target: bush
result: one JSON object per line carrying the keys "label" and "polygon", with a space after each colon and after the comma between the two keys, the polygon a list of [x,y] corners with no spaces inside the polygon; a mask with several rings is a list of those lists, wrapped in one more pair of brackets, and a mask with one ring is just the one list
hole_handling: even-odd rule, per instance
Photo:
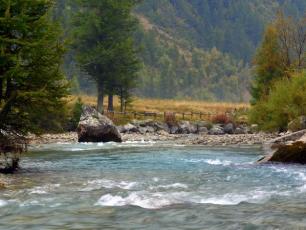
{"label": "bush", "polygon": [[216,124],[227,124],[231,122],[231,119],[225,114],[219,114],[212,117],[212,122]]}
{"label": "bush", "polygon": [[81,98],[78,98],[74,105],[73,106],[71,113],[71,116],[68,128],[67,127],[68,131],[75,131],[77,127],[81,116],[83,103],[82,104]]}
{"label": "bush", "polygon": [[176,118],[175,113],[171,112],[166,112],[164,118],[164,122],[170,126],[173,126],[177,124],[177,122]]}
{"label": "bush", "polygon": [[256,105],[254,105],[250,111],[249,118],[252,123],[258,124],[260,129],[268,131],[282,131],[287,130],[288,123],[298,117],[306,114],[306,72],[301,72],[303,73],[296,74],[290,79],[283,79],[275,83],[271,89],[270,93],[268,97],[259,101]]}

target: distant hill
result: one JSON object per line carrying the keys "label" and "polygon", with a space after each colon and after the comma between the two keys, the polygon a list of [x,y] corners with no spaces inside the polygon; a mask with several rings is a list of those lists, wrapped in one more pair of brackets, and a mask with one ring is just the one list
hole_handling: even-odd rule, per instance
{"label": "distant hill", "polygon": [[147,97],[170,98],[189,98],[205,100],[230,101],[247,101],[249,97],[249,87],[251,79],[251,72],[249,65],[259,43],[266,24],[270,22],[279,10],[298,18],[306,12],[306,0],[146,0],[136,9],[135,13],[139,20],[141,25],[136,35],[136,44],[142,44],[141,56],[144,67],[140,75],[140,82],[137,91],[138,95]]}
{"label": "distant hill", "polygon": [[250,61],[259,42],[265,26],[275,15],[277,11],[281,10],[290,15],[297,17],[302,16],[306,10],[306,0],[146,0],[137,8],[137,13],[142,15],[152,24],[156,25],[161,30],[166,32],[177,40],[180,40],[198,48],[210,49],[214,47],[223,52],[228,53],[237,58],[246,61]]}

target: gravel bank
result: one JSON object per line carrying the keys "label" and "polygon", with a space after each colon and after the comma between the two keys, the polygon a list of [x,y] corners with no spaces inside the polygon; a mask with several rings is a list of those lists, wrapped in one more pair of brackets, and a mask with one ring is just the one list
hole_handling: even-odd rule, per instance
{"label": "gravel bank", "polygon": [[[223,146],[240,145],[260,145],[278,136],[277,134],[262,133],[250,134],[234,134],[216,135],[200,134],[202,135],[194,134],[170,134],[163,132],[159,133],[151,134],[148,133],[144,134],[122,134],[123,141],[144,141],[167,142],[173,142],[174,144],[191,145]],[[35,136],[30,136],[30,145],[44,144],[59,143],[77,143],[77,133],[73,132],[69,133],[57,134],[46,134],[39,137]]]}

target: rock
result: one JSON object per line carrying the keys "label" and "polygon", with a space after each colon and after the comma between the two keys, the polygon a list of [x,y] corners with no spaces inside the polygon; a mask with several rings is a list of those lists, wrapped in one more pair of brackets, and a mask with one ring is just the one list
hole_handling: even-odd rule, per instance
{"label": "rock", "polygon": [[277,150],[271,157],[268,161],[271,162],[290,163],[306,164],[306,143],[301,141],[298,141],[291,144],[281,145],[280,145]]}
{"label": "rock", "polygon": [[223,129],[220,125],[215,125],[209,130],[208,134],[213,135],[224,135],[225,133]]}
{"label": "rock", "polygon": [[165,123],[160,122],[156,122],[154,125],[156,131],[164,131],[168,133],[170,133],[170,131],[169,126]]}
{"label": "rock", "polygon": [[125,131],[124,126],[117,126],[117,128],[120,134],[121,133],[125,133]]}
{"label": "rock", "polygon": [[208,133],[208,129],[205,127],[198,127],[197,133],[200,134],[207,134]]}
{"label": "rock", "polygon": [[233,124],[231,123],[229,123],[225,125],[224,128],[224,132],[227,134],[233,134],[235,129]]}
{"label": "rock", "polygon": [[179,130],[179,126],[175,125],[171,125],[173,126],[170,126],[170,134],[177,134]]}
{"label": "rock", "polygon": [[139,127],[138,130],[138,132],[142,134],[146,134],[148,130],[147,131],[147,127]]}
{"label": "rock", "polygon": [[111,120],[97,112],[94,108],[87,106],[82,106],[82,113],[79,124],[77,129],[78,137],[78,142],[122,142],[121,136],[117,128]]}
{"label": "rock", "polygon": [[306,164],[306,129],[276,138],[268,142],[264,143],[264,149],[266,156],[258,161],[260,163],[274,162],[281,163],[293,163]]}
{"label": "rock", "polygon": [[193,124],[188,121],[180,121],[178,125],[179,129],[177,133],[182,134],[192,134],[197,133],[197,126]]}
{"label": "rock", "polygon": [[136,126],[129,123],[123,126],[123,131],[122,129],[123,133],[134,133],[139,132],[138,128]]}
{"label": "rock", "polygon": [[306,129],[306,116],[301,116],[297,118],[292,121],[288,124],[288,130],[292,132],[296,132],[300,130]]}
{"label": "rock", "polygon": [[148,126],[146,128],[148,133],[154,133],[156,131],[154,127]]}
{"label": "rock", "polygon": [[240,125],[234,130],[234,134],[247,134],[249,131],[248,127],[241,125]]}

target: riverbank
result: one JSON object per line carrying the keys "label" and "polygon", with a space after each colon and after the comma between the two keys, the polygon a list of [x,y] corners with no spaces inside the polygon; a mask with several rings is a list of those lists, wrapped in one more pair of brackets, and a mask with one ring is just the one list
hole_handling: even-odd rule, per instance
{"label": "riverbank", "polygon": [[[278,136],[277,134],[271,133],[242,134],[228,134],[220,135],[198,134],[171,134],[164,132],[158,133],[148,133],[142,134],[136,133],[126,134],[122,134],[123,142],[132,141],[144,141],[167,142],[173,142],[173,144],[188,145],[200,145],[213,146],[252,145],[260,145]],[[68,132],[70,133],[54,134],[47,134],[39,136],[30,136],[30,145],[48,144],[59,143],[77,143],[78,138],[76,132]]]}

